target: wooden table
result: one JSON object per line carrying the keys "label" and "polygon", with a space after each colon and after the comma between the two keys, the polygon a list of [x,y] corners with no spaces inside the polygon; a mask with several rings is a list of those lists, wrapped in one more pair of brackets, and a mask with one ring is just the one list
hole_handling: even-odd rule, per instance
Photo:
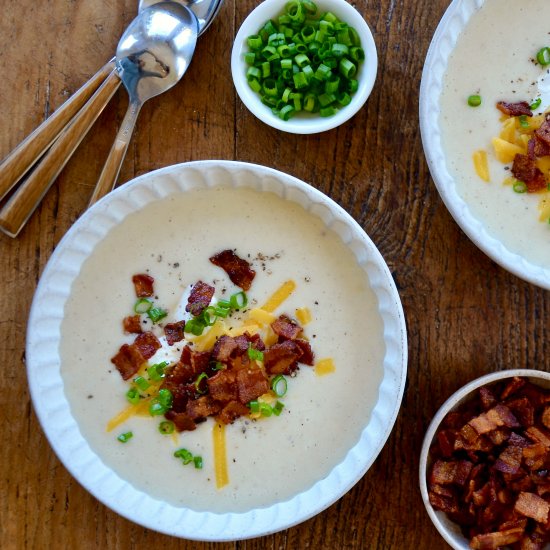
{"label": "wooden table", "polygon": [[[430,177],[422,151],[418,120],[418,93],[423,63],[432,34],[450,0],[354,1],[374,32],[379,54],[379,71],[375,88],[366,106],[349,122],[322,135],[300,136],[275,131],[252,116],[237,97],[230,76],[230,47],[239,25],[258,0],[226,0],[218,18],[199,43],[192,63],[183,81],[168,93],[145,104],[119,182],[174,163],[200,159],[226,159],[246,161],[274,167],[309,182],[346,208],[369,234],[385,258],[393,274],[402,299],[409,331],[409,360],[408,381],[399,417],[387,444],[367,474],[348,494],[315,518],[286,531],[256,540],[216,545],[179,540],[142,528],[112,512],[89,495],[67,472],[52,451],[33,412],[25,372],[25,332],[30,304],[38,279],[55,246],[85,208],[126,107],[126,92],[120,89],[17,240],[0,235],[0,363],[2,444],[0,448],[0,545],[3,549],[90,548],[204,549],[209,548],[274,549],[331,548],[405,549],[446,547],[427,516],[418,490],[417,471],[423,433],[436,410],[453,391],[477,376],[507,367],[548,367],[547,320],[550,316],[550,294],[507,273],[479,251],[461,231],[443,204]],[[5,155],[60,105],[113,54],[118,38],[136,13],[136,0],[51,1],[5,0],[0,21],[0,92],[3,102],[0,136],[0,157]]]}

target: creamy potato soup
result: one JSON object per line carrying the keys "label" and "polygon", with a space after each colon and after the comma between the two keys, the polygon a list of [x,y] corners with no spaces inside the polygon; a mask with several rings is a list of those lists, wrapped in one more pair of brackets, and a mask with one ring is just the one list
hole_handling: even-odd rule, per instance
{"label": "creamy potato soup", "polygon": [[[497,101],[517,102],[522,101],[532,102],[540,96],[542,100],[537,113],[550,108],[550,77],[547,70],[534,62],[537,53],[543,46],[550,46],[550,5],[548,0],[487,0],[473,16],[459,37],[455,48],[450,57],[443,83],[440,119],[443,147],[446,152],[448,170],[455,180],[458,192],[468,205],[475,217],[480,220],[491,235],[502,242],[511,252],[517,253],[536,265],[550,269],[550,224],[539,221],[539,194],[516,194],[510,186],[504,186],[502,182],[510,173],[495,157],[491,140],[501,132],[500,112],[494,107]],[[490,183],[483,182],[473,169],[472,154],[481,148],[488,152],[490,175]],[[475,108],[468,106],[467,99],[471,94],[479,94],[483,100],[481,106]]]}
{"label": "creamy potato soup", "polygon": [[[221,187],[213,189],[201,189],[155,202],[130,215],[107,235],[84,264],[71,289],[61,330],[61,368],[66,394],[82,434],[99,457],[120,476],[150,495],[173,505],[218,512],[245,511],[291,498],[327,475],[357,441],[377,399],[384,354],[383,325],[377,309],[377,301],[362,270],[347,247],[321,221],[296,204],[281,199],[270,193]],[[230,282],[225,272],[209,262],[209,257],[229,247],[251,263],[257,274],[247,295],[251,304],[261,305],[286,280],[296,282],[295,292],[273,313],[294,315],[297,308],[308,307],[313,319],[303,327],[305,336],[310,340],[316,359],[333,358],[335,371],[320,377],[312,367],[301,365],[295,377],[289,377],[282,415],[256,420],[242,417],[226,428],[226,438],[229,485],[216,489],[213,450],[213,419],[198,425],[197,430],[164,436],[157,430],[162,417],[132,416],[114,430],[106,432],[107,422],[129,405],[124,396],[129,387],[110,360],[122,344],[132,342],[133,337],[122,332],[122,318],[132,314],[136,299],[131,276],[145,272],[154,277],[155,303],[173,312],[166,320],[173,321],[186,289],[200,279],[216,288],[216,296],[223,287],[230,293],[240,290]],[[172,455],[182,447],[203,458],[203,469],[197,469]],[[124,444],[117,441],[117,436],[130,430],[134,436]]]}

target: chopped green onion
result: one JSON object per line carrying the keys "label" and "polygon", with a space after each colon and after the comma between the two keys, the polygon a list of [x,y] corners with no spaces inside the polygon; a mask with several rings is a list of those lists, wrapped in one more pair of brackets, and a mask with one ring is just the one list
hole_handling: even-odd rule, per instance
{"label": "chopped green onion", "polygon": [[212,370],[216,371],[223,370],[225,367],[226,366],[222,363],[218,361],[217,362],[216,361],[212,367]]}
{"label": "chopped green onion", "polygon": [[201,456],[194,456],[193,459],[194,465],[196,469],[202,469],[203,465],[203,460]]}
{"label": "chopped green onion", "polygon": [[261,402],[259,405],[261,415],[265,417],[269,417],[273,414],[273,410],[271,406],[269,404]]}
{"label": "chopped green onion", "polygon": [[140,399],[140,395],[137,389],[135,388],[131,388],[126,392],[126,397],[127,401],[134,405],[138,403]]}
{"label": "chopped green onion", "polygon": [[261,351],[254,348],[252,348],[252,344],[249,344],[248,350],[247,351],[248,357],[252,360],[263,361],[264,357],[264,355]]}
{"label": "chopped green onion", "polygon": [[208,378],[208,375],[204,372],[202,372],[197,378],[194,383],[195,389],[198,393],[202,394],[206,393],[206,390],[200,388],[201,381]]}
{"label": "chopped green onion", "polygon": [[538,62],[541,66],[545,66],[550,65],[550,48],[548,47],[542,47],[538,52],[536,57]]}
{"label": "chopped green onion", "polygon": [[195,318],[186,322],[185,325],[184,331],[193,335],[200,336],[203,332],[206,326]]}
{"label": "chopped green onion", "polygon": [[182,460],[184,465],[186,465],[193,461],[193,455],[191,452],[184,448],[178,450],[173,453],[174,457],[183,459]]}
{"label": "chopped green onion", "polygon": [[172,405],[173,401],[173,396],[171,391],[165,388],[163,388],[159,390],[158,395],[158,399],[159,403],[167,409],[170,409]]}
{"label": "chopped green onion", "polygon": [[147,312],[147,315],[151,320],[153,323],[157,323],[162,319],[168,315],[167,311],[164,310],[160,308],[155,307],[151,307]]}
{"label": "chopped green onion", "polygon": [[239,292],[234,294],[230,298],[230,304],[232,309],[241,309],[246,307],[248,303],[248,299],[246,294],[243,290]]}
{"label": "chopped green onion", "polygon": [[175,429],[175,427],[174,422],[170,421],[166,420],[168,421],[163,421],[159,424],[158,429],[161,434],[165,435],[169,435],[173,433]]}
{"label": "chopped green onion", "polygon": [[167,365],[168,367],[168,362],[162,362],[153,365],[147,368],[147,372],[150,379],[157,382],[162,380],[164,376],[164,370]]}
{"label": "chopped green onion", "polygon": [[467,102],[469,106],[473,107],[477,107],[481,105],[482,101],[482,99],[480,95],[470,95],[468,98]]}
{"label": "chopped green onion", "polygon": [[277,397],[283,397],[287,392],[287,382],[286,378],[282,375],[277,375],[272,379],[271,384],[271,390],[275,393]]}
{"label": "chopped green onion", "polygon": [[248,403],[248,405],[252,413],[259,413],[260,411],[260,405],[258,401],[257,400],[253,400]]}
{"label": "chopped green onion", "polygon": [[150,404],[149,408],[149,412],[151,416],[159,416],[164,414],[167,412],[167,408],[165,406],[160,403],[158,399],[153,399]]}
{"label": "chopped green onion", "polygon": [[122,443],[125,443],[133,437],[133,434],[130,430],[129,432],[121,433],[116,439]]}
{"label": "chopped green onion", "polygon": [[529,121],[527,115],[523,115],[519,116],[519,122],[521,127],[524,128],[529,128]]}
{"label": "chopped green onion", "polygon": [[277,401],[275,405],[274,407],[273,405],[273,413],[275,416],[279,416],[281,413],[284,407],[284,404],[282,403],[283,402]]}
{"label": "chopped green onion", "polygon": [[151,301],[145,298],[141,298],[136,301],[136,302],[134,306],[134,312],[140,314],[146,313],[151,309],[153,305]]}
{"label": "chopped green onion", "polygon": [[149,382],[143,377],[141,376],[137,376],[133,381],[134,383],[139,389],[143,391],[147,390],[150,386]]}
{"label": "chopped green onion", "polygon": [[531,103],[530,108],[533,111],[537,109],[538,109],[541,104],[541,99],[540,97]]}
{"label": "chopped green onion", "polygon": [[527,187],[525,183],[520,181],[516,181],[513,185],[513,188],[514,192],[521,194],[526,192],[527,191]]}

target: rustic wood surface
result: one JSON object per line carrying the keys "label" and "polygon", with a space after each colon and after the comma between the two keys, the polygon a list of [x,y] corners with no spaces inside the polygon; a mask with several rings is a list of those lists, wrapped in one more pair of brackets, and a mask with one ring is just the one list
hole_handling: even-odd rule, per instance
{"label": "rustic wood surface", "polygon": [[[368,233],[383,254],[396,280],[407,319],[409,343],[408,381],[399,417],[388,441],[372,468],[348,494],[315,518],[286,531],[258,539],[217,545],[180,540],[145,529],[115,514],[88,494],[68,473],[52,451],[33,412],[25,372],[25,333],[30,304],[38,279],[55,246],[85,208],[128,103],[125,91],[120,89],[17,240],[0,235],[0,364],[2,444],[0,448],[0,548],[8,549],[77,548],[125,549],[129,548],[178,549],[238,548],[251,550],[319,548],[422,549],[447,547],[425,513],[418,488],[417,473],[422,436],[435,411],[454,390],[481,374],[512,367],[548,368],[547,321],[550,316],[550,294],[507,273],[478,250],[461,231],[443,204],[432,181],[422,151],[418,120],[418,93],[423,63],[431,37],[450,0],[353,1],[373,30],[379,53],[379,71],[375,88],[366,106],[349,122],[322,135],[298,136],[270,129],[250,114],[237,97],[230,77],[230,51],[236,30],[258,0],[226,0],[217,20],[200,41],[191,67],[178,87],[144,105],[119,181],[179,162],[202,159],[234,159],[272,166],[311,183],[345,207]],[[0,96],[2,100],[0,158],[5,156],[112,56],[121,33],[137,12],[137,0],[50,1],[4,0],[0,22]]]}

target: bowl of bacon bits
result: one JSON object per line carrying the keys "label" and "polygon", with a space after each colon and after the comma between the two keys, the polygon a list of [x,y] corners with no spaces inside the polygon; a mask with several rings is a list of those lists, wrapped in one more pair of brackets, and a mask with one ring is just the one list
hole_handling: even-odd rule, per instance
{"label": "bowl of bacon bits", "polygon": [[430,517],[443,538],[455,549],[547,548],[550,541],[550,373],[530,370],[511,370],[487,375],[469,383],[454,394],[445,402],[432,421],[425,436],[420,459],[420,486],[423,500]]}
{"label": "bowl of bacon bits", "polygon": [[377,69],[377,50],[371,31],[361,14],[345,0],[294,0],[287,2],[280,0],[265,0],[246,18],[236,36],[231,57],[232,76],[238,95],[248,109],[263,122],[280,130],[300,134],[318,133],[337,127],[355,115],[368,99],[374,85]]}

